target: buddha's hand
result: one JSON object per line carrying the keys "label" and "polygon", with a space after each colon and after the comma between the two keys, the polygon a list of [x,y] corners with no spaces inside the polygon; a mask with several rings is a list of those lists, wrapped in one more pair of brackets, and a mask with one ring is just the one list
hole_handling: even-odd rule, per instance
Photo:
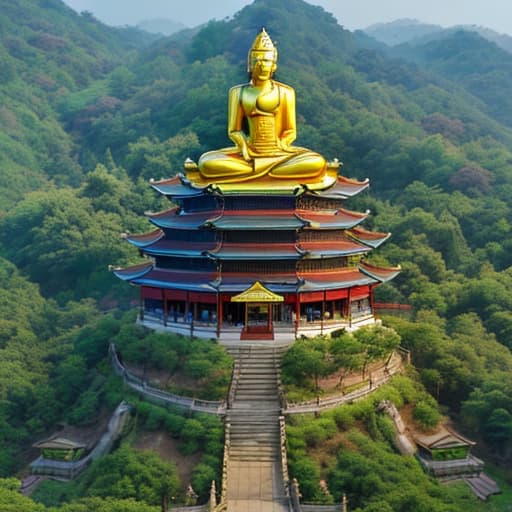
{"label": "buddha's hand", "polygon": [[295,134],[292,130],[288,130],[284,132],[278,140],[278,143],[281,150],[286,151],[293,151],[290,146],[295,139]]}
{"label": "buddha's hand", "polygon": [[234,141],[236,145],[239,149],[243,157],[247,162],[251,161],[251,156],[250,156],[246,138],[242,132],[232,132],[230,135],[232,140]]}
{"label": "buddha's hand", "polygon": [[242,145],[241,150],[244,160],[248,162],[252,160],[248,150],[247,144],[244,139],[244,143]]}

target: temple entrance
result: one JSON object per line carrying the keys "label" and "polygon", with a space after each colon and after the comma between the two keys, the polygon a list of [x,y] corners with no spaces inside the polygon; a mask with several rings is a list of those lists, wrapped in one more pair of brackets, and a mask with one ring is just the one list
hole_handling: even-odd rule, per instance
{"label": "temple entrance", "polygon": [[279,303],[284,301],[283,297],[272,292],[256,281],[251,287],[240,294],[231,298],[231,302],[245,303],[245,319],[240,338],[241,340],[260,339],[274,339],[273,318],[273,303]]}
{"label": "temple entrance", "polygon": [[[245,333],[250,336],[253,335],[256,337],[263,336],[267,339],[273,339],[272,305],[269,303],[246,303],[246,320],[244,329]],[[252,339],[251,337],[243,339]]]}

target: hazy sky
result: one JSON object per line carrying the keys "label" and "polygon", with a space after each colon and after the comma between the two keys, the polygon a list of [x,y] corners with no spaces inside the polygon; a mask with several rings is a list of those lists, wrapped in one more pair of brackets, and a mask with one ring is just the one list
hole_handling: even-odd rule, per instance
{"label": "hazy sky", "polygon": [[[425,22],[448,26],[460,24],[474,24],[483,26],[512,35],[512,0],[346,0],[309,0],[311,4],[320,5],[335,15],[340,24],[351,30],[362,28],[374,23],[391,21],[400,18],[415,18]],[[79,12],[85,10],[91,11],[95,16],[107,24],[116,25],[133,25],[144,20],[159,17],[179,21],[190,27],[203,23],[213,18],[220,19],[233,14],[245,5],[249,4],[252,0],[63,0],[69,5]]]}

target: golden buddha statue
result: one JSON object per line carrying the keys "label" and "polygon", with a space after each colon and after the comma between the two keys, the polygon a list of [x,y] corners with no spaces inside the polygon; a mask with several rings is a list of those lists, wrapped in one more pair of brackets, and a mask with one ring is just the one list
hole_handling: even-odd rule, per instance
{"label": "golden buddha statue", "polygon": [[327,165],[325,159],[319,154],[291,144],[296,138],[295,93],[292,87],[271,79],[277,67],[277,50],[266,32],[263,28],[256,38],[248,55],[248,68],[251,78],[249,83],[232,87],[229,93],[228,114],[228,135],[236,146],[208,152],[201,156],[198,163],[198,169],[202,180],[215,183],[232,183],[257,179],[264,176],[287,180],[319,178],[325,174]]}

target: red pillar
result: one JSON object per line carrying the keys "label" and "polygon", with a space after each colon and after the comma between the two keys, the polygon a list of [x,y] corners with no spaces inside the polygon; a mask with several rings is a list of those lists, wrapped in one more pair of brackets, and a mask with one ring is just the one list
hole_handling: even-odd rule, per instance
{"label": "red pillar", "polygon": [[324,324],[325,307],[326,293],[324,289],[323,294],[322,304],[321,313],[321,334],[323,334]]}
{"label": "red pillar", "polygon": [[352,320],[352,316],[351,299],[351,288],[349,288],[348,293],[348,311],[349,327],[351,327]]}
{"label": "red pillar", "polygon": [[295,320],[295,327],[294,325],[295,333],[295,337],[297,337],[299,324],[300,320],[300,307],[299,294],[300,293],[296,292],[296,298],[295,307],[296,311]]}
{"label": "red pillar", "polygon": [[369,295],[370,307],[372,315],[373,316],[375,317],[374,308],[374,291],[375,287],[373,286],[369,286]]}
{"label": "red pillar", "polygon": [[220,333],[222,320],[223,313],[222,308],[222,302],[223,298],[221,293],[217,292],[217,337],[220,337]]}
{"label": "red pillar", "polygon": [[163,322],[165,327],[167,325],[168,311],[167,302],[166,298],[165,289],[161,289],[163,305]]}

